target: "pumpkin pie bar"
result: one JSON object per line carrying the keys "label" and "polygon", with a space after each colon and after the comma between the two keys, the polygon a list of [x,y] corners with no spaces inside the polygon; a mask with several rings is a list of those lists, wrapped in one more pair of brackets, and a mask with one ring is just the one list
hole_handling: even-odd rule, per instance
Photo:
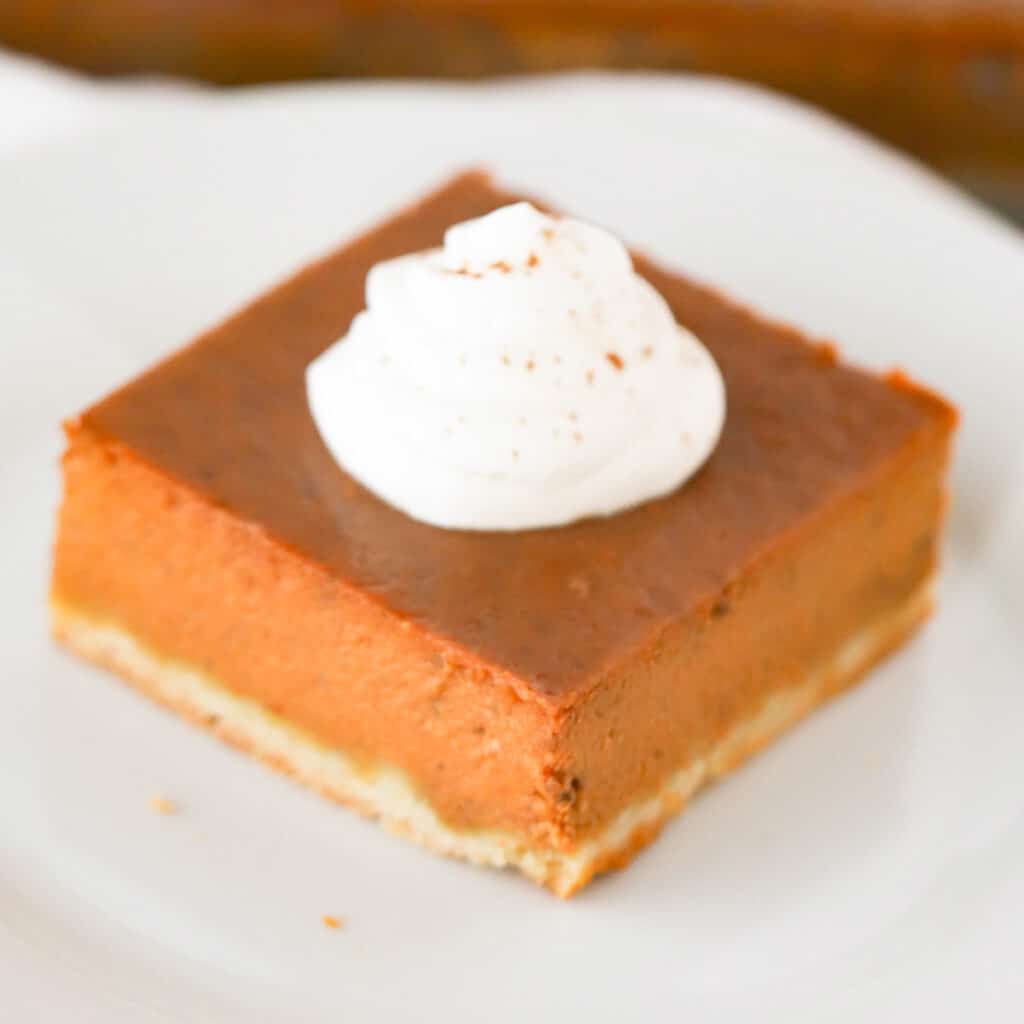
{"label": "pumpkin pie bar", "polygon": [[436,851],[484,864],[514,867],[564,898],[603,870],[625,864],[703,784],[728,771],[905,641],[930,611],[954,410],[898,373],[878,377],[840,364],[833,349],[759,317],[708,289],[635,255],[634,264],[714,356],[726,383],[729,410],[719,444],[702,468],[677,491],[622,512],[557,528],[491,533],[441,529],[413,520],[361,486],[331,458],[309,413],[304,376],[307,365],[342,335],[361,308],[367,271],[383,260],[438,245],[447,227],[517,200],[471,171],[304,270],[68,423],[51,597],[53,632],[71,650],[120,674],[139,690],[317,790]]}

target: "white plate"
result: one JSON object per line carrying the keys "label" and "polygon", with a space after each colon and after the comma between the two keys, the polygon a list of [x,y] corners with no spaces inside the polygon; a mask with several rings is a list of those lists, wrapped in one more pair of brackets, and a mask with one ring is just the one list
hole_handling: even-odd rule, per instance
{"label": "white plate", "polygon": [[[119,116],[71,141],[0,163],[0,449],[4,648],[0,791],[0,1000],[6,1020],[464,1021],[683,1019],[706,1021],[1020,1020],[1024,1010],[1024,681],[1018,643],[1024,621],[1024,245],[1015,233],[909,164],[799,107],[733,85],[682,78],[575,78],[471,88],[393,86],[300,88],[110,104]],[[907,650],[693,805],[634,866],[563,904],[515,877],[432,858],[278,778],[50,647],[43,608],[56,487],[57,422],[287,271],[466,162],[486,162],[508,183],[533,189],[772,314],[838,340],[849,357],[871,366],[903,365],[959,402],[964,413],[939,615]],[[179,801],[181,813],[164,818],[146,808],[153,793]],[[338,933],[320,924],[325,912],[347,919]]]}

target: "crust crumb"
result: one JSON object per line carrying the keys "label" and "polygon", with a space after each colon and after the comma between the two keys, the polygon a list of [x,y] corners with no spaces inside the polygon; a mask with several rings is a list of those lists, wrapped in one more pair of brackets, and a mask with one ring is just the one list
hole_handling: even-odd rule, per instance
{"label": "crust crumb", "polygon": [[344,919],[333,915],[324,914],[321,919],[324,926],[333,930],[340,930],[344,924]]}
{"label": "crust crumb", "polygon": [[162,815],[170,815],[176,813],[178,809],[177,805],[172,801],[167,798],[160,795],[152,795],[148,801],[148,806],[155,812]]}

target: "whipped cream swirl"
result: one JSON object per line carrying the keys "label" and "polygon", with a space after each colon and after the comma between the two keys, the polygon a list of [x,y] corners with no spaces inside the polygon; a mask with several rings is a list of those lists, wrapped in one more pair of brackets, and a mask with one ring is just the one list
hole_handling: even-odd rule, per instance
{"label": "whipped cream swirl", "polygon": [[366,280],[366,309],[355,317],[346,336],[312,362],[307,371],[308,404],[325,444],[342,468],[383,499],[415,519],[441,527],[474,530],[515,530],[563,525],[585,517],[608,515],[675,490],[700,467],[717,443],[725,415],[725,389],[716,363],[694,335],[677,323],[661,295],[635,272],[625,247],[606,231],[576,220],[546,216],[527,203],[517,203],[447,229],[443,248],[411,254],[373,266]]}

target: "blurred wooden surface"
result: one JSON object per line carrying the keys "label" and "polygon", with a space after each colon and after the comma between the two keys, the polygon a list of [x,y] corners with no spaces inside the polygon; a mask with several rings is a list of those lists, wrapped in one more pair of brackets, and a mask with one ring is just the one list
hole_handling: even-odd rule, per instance
{"label": "blurred wooden surface", "polygon": [[227,84],[334,76],[449,76],[458,77],[591,67],[678,69],[724,74],[764,84],[811,101],[914,153],[1024,220],[1024,0],[0,0],[0,43],[98,74],[165,73]]}

